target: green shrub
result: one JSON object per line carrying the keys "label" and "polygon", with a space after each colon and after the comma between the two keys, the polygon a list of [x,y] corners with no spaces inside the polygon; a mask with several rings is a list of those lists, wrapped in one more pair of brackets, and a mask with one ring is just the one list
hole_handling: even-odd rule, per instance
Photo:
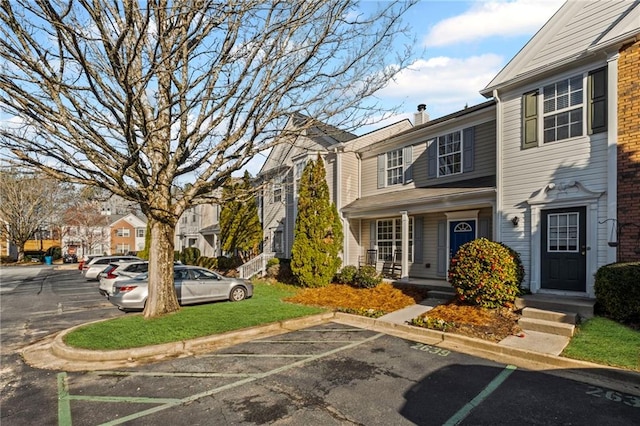
{"label": "green shrub", "polygon": [[516,263],[509,249],[498,243],[490,241],[484,238],[480,238],[469,242],[461,246],[450,262],[449,271],[449,281],[455,289],[457,299],[461,302],[473,305],[478,305],[488,308],[494,308],[512,305],[519,293],[518,276]]}
{"label": "green shrub", "polygon": [[218,265],[217,258],[213,257],[207,257],[205,261],[203,266],[206,268],[211,270],[218,269]]}
{"label": "green shrub", "polygon": [[517,283],[518,287],[521,287],[523,281],[525,276],[525,270],[520,257],[519,253],[510,247],[503,243],[499,243],[508,250],[514,261],[516,265],[516,273]]}
{"label": "green shrub", "polygon": [[182,250],[180,260],[183,264],[190,265],[195,265],[197,260],[201,255],[200,250],[196,247],[187,247]]}
{"label": "green shrub", "polygon": [[57,246],[52,246],[47,250],[45,255],[47,256],[51,256],[54,260],[60,259],[62,256],[62,251],[61,247]]}
{"label": "green shrub", "polygon": [[382,283],[382,276],[376,270],[375,266],[371,265],[365,265],[360,267],[355,275],[353,282],[354,286],[362,288],[373,288]]}
{"label": "green shrub", "polygon": [[630,263],[616,263],[603,266],[599,268],[595,276],[595,283],[594,287],[598,309],[601,309],[605,315],[616,321],[623,322],[631,322],[640,321],[640,262],[632,262]]}
{"label": "green shrub", "polygon": [[347,265],[340,270],[336,275],[335,279],[338,283],[343,284],[353,284],[358,270],[356,266],[351,265]]}
{"label": "green shrub", "polygon": [[174,251],[174,260],[175,262],[180,261],[181,261],[181,255],[180,251]]}
{"label": "green shrub", "polygon": [[266,270],[266,276],[269,278],[277,278],[279,274],[280,266],[280,259],[276,258],[272,258],[267,261]]}
{"label": "green shrub", "polygon": [[195,265],[200,267],[204,267],[204,265],[206,261],[208,258],[205,256],[201,256],[196,260]]}

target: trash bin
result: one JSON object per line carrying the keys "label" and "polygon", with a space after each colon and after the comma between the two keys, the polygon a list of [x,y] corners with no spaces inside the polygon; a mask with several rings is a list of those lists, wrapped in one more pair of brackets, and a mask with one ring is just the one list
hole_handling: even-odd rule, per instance
{"label": "trash bin", "polygon": [[51,256],[45,256],[44,258],[46,266],[47,265],[52,265],[53,257]]}

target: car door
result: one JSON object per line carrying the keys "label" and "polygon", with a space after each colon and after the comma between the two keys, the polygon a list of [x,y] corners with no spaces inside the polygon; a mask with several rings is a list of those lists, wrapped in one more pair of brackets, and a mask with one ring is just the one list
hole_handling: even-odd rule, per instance
{"label": "car door", "polygon": [[183,292],[187,291],[191,299],[190,298],[190,303],[195,303],[216,300],[222,300],[228,298],[228,292],[220,279],[220,276],[206,269],[194,269],[188,269],[189,275],[189,279],[182,283],[187,283],[187,290],[183,289]]}

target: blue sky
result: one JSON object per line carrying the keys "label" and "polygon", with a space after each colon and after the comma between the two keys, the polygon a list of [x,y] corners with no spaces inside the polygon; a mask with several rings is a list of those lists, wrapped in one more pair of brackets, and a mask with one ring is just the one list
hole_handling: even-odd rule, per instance
{"label": "blue sky", "polygon": [[[565,0],[486,0],[468,1],[422,0],[406,15],[405,20],[411,27],[416,40],[419,59],[378,94],[378,98],[391,105],[402,105],[403,114],[388,121],[393,122],[406,117],[412,119],[418,104],[425,103],[431,119],[486,101],[479,93],[563,4]],[[375,2],[364,2],[363,7],[373,6]]]}

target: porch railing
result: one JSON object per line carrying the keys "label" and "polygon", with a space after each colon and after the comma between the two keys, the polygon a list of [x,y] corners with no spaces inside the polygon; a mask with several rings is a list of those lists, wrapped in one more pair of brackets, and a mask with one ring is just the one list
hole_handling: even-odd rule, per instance
{"label": "porch railing", "polygon": [[261,276],[265,275],[267,262],[271,259],[275,257],[275,253],[273,251],[268,253],[262,253],[247,262],[239,267],[237,269],[239,273],[239,277],[244,279],[248,279],[255,275],[259,273]]}

